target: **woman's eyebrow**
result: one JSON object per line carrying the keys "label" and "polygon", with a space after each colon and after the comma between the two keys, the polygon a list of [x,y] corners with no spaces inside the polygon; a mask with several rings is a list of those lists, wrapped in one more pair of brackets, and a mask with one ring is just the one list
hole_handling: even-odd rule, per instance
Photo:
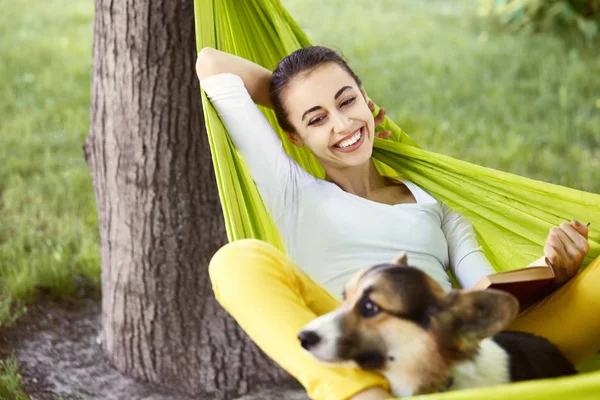
{"label": "woman's eyebrow", "polygon": [[[348,89],[352,89],[352,87],[350,86],[345,86],[336,92],[334,99],[337,100],[343,93],[345,91]],[[318,110],[322,108],[321,106],[317,106],[313,107],[304,112],[304,114],[302,116],[302,121],[305,119],[306,115],[314,111]]]}
{"label": "woman's eyebrow", "polygon": [[345,90],[350,89],[351,89],[351,86],[344,86],[335,94],[334,99],[336,99],[336,100],[342,95]]}
{"label": "woman's eyebrow", "polygon": [[322,108],[321,106],[317,106],[313,107],[304,112],[303,116],[302,117],[302,121],[304,121],[304,120],[307,115],[308,114],[314,111],[318,110]]}

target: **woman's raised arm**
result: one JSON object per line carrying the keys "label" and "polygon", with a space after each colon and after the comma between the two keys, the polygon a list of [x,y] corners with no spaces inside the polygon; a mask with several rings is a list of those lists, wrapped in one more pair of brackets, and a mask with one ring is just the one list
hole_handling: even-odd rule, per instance
{"label": "woman's raised arm", "polygon": [[269,93],[269,87],[272,77],[272,72],[265,68],[257,64],[243,58],[209,47],[205,47],[199,53],[197,58],[196,67],[197,76],[201,80],[210,76],[226,73],[230,73],[239,76],[242,80],[253,101],[257,104],[272,108]]}

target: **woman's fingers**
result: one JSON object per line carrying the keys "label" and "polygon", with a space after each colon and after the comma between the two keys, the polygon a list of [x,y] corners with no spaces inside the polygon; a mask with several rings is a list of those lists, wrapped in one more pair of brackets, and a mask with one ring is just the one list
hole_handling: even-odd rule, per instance
{"label": "woman's fingers", "polygon": [[[386,117],[386,113],[385,108],[380,108],[379,112],[374,117],[374,124],[376,127],[383,123]],[[375,133],[375,136],[382,139],[387,138],[391,135],[391,131],[385,130],[387,131],[380,131]],[[372,113],[373,111],[374,113],[375,107],[374,103],[370,100],[368,100],[367,104]]]}
{"label": "woman's fingers", "polygon": [[589,229],[588,225],[585,225],[576,220],[572,220],[571,223],[572,227],[578,232],[586,239],[588,238]]}
{"label": "woman's fingers", "polygon": [[588,228],[575,220],[570,223],[564,222],[558,227],[553,227],[550,231],[544,249],[545,256],[552,266],[555,272],[557,282],[561,283],[567,280],[576,273],[590,247],[587,238]]}
{"label": "woman's fingers", "polygon": [[565,253],[563,257],[570,261],[576,261],[580,256],[580,250],[574,240],[577,240],[576,236],[582,236],[577,232],[567,223],[562,222],[559,227],[555,234],[557,240],[561,243],[564,248]]}
{"label": "woman's fingers", "polygon": [[[386,113],[385,108],[380,108],[380,109],[377,114],[377,115],[374,116],[375,126],[379,125],[384,121],[386,117]],[[369,108],[371,112],[375,112],[375,105],[372,100],[369,99],[367,103]]]}
{"label": "woman's fingers", "polygon": [[375,124],[375,126],[379,126],[382,122],[383,123],[386,117],[386,113],[385,108],[381,108],[377,114],[374,118]]}
{"label": "woman's fingers", "polygon": [[561,230],[569,238],[564,240],[565,244],[565,247],[574,260],[581,262],[589,250],[589,244],[587,238],[587,227],[583,227],[586,229],[581,229],[581,223],[579,228],[573,223],[568,223],[564,222],[559,225]]}
{"label": "woman's fingers", "polygon": [[[567,260],[567,251],[564,245],[563,240],[561,240],[560,236],[562,231],[557,227],[553,227],[550,231],[545,246],[544,250],[544,254],[548,260],[550,260],[553,266],[558,267],[564,265]],[[564,232],[562,234],[565,235]]]}

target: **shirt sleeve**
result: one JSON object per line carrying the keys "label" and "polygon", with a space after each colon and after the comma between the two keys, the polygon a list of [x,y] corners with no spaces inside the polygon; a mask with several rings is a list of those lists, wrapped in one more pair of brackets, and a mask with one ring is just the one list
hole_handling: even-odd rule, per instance
{"label": "shirt sleeve", "polygon": [[216,110],[228,133],[235,147],[246,164],[272,217],[276,219],[280,217],[289,205],[296,200],[298,189],[307,180],[315,178],[307,172],[293,159],[285,152],[282,142],[268,121],[251,98],[241,78],[236,75],[226,73],[211,76],[201,80],[200,84]]}
{"label": "shirt sleeve", "polygon": [[441,204],[443,217],[442,222],[442,229],[446,237],[448,244],[450,263],[450,267],[452,272],[462,287],[466,289],[470,288],[474,285],[482,278],[495,272],[479,245],[474,231],[470,223],[461,215],[452,210],[444,203],[440,202]]}

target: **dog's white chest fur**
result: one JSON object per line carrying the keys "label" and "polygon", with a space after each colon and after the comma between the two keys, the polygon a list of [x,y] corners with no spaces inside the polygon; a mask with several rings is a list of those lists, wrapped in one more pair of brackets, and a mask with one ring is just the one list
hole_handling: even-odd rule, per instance
{"label": "dog's white chest fur", "polygon": [[[505,350],[491,339],[485,339],[480,344],[480,350],[476,357],[472,360],[460,362],[451,367],[453,381],[452,386],[443,389],[450,390],[458,390],[503,384],[510,382],[509,357]],[[402,398],[413,396],[418,389],[411,386],[409,382],[402,377],[392,372],[385,375],[389,382],[394,396]]]}
{"label": "dog's white chest fur", "polygon": [[510,380],[509,357],[506,351],[491,339],[485,339],[480,344],[480,349],[478,354],[473,360],[460,362],[452,367],[454,382],[449,390],[457,390],[487,386],[508,383]]}
{"label": "dog's white chest fur", "polygon": [[491,339],[485,339],[479,345],[479,352],[473,360],[465,361],[455,364],[452,368],[452,375],[454,378],[454,382],[449,390],[457,390],[488,386],[498,385],[510,382],[510,362],[508,355],[504,349]]}

